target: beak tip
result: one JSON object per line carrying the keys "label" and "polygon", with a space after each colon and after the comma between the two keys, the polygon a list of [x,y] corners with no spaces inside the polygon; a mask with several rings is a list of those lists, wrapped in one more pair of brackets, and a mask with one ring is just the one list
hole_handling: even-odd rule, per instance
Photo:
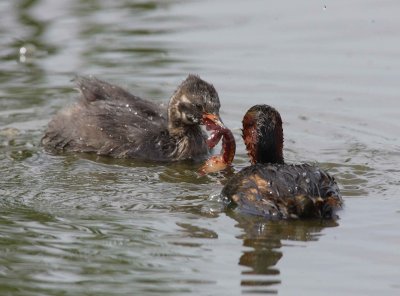
{"label": "beak tip", "polygon": [[225,126],[220,117],[219,114],[207,113],[206,111],[203,115],[203,122],[207,122],[206,123],[211,121],[214,125],[219,126],[217,127],[225,128]]}

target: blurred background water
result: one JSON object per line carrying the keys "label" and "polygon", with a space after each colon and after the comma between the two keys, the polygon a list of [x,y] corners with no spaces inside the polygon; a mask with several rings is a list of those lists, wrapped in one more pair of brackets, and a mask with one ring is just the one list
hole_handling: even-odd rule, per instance
{"label": "blurred background water", "polygon": [[[195,1],[18,0],[0,2],[0,295],[228,295],[277,293],[283,295],[397,295],[400,291],[400,234],[400,168],[400,102],[399,98],[400,42],[398,38],[400,3],[394,0],[314,1]],[[257,103],[271,104],[280,111],[284,121],[286,158],[288,162],[315,162],[336,176],[345,198],[345,206],[336,222],[305,221],[271,222],[253,217],[240,216],[224,211],[217,196],[227,175],[220,174],[200,178],[192,164],[160,165],[79,155],[49,155],[38,145],[47,123],[58,110],[74,101],[76,94],[71,81],[76,74],[93,75],[125,87],[140,96],[164,103],[189,72],[198,74],[217,88],[222,104],[221,115],[236,137],[238,148],[234,165],[237,170],[249,164],[240,136],[241,118],[248,108]]]}

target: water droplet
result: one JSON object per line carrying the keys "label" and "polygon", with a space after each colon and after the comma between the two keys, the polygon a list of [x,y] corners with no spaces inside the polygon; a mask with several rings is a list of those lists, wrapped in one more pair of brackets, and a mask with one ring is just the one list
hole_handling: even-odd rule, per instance
{"label": "water droplet", "polygon": [[25,55],[27,52],[27,48],[23,46],[24,47],[21,47],[19,51],[20,55]]}
{"label": "water droplet", "polygon": [[137,113],[135,110],[134,115],[138,115],[138,111]]}
{"label": "water droplet", "polygon": [[223,196],[222,199],[222,203],[226,205],[228,205],[230,203],[230,199],[226,196]]}
{"label": "water droplet", "polygon": [[27,44],[25,45],[20,47],[19,50],[19,61],[23,63],[27,61],[27,58],[32,57],[35,52],[36,48],[33,44]]}
{"label": "water droplet", "polygon": [[305,173],[304,171],[302,174],[303,177],[306,177],[307,175],[306,171]]}
{"label": "water droplet", "polygon": [[126,107],[129,108],[129,104],[126,104]]}
{"label": "water droplet", "polygon": [[308,178],[305,179],[306,183],[310,183],[310,179]]}

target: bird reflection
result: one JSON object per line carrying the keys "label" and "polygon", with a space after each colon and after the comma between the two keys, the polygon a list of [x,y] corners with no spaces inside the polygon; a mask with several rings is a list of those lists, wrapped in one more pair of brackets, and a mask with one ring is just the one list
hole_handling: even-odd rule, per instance
{"label": "bird reflection", "polygon": [[241,285],[246,293],[277,293],[276,285],[282,283],[279,277],[280,271],[276,266],[278,262],[283,256],[281,249],[284,240],[301,241],[317,241],[323,228],[339,226],[336,220],[324,220],[274,221],[266,220],[262,217],[248,216],[231,211],[226,214],[238,222],[237,227],[242,229],[244,233],[237,238],[243,240],[243,246],[250,248],[241,254],[238,264],[247,267],[242,273]]}

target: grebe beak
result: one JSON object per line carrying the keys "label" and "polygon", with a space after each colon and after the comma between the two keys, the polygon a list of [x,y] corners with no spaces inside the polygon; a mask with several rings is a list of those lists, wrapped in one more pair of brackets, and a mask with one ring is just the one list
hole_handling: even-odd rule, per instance
{"label": "grebe beak", "polygon": [[225,129],[226,127],[222,121],[219,115],[210,113],[203,113],[202,119],[202,123],[205,125],[207,130]]}

